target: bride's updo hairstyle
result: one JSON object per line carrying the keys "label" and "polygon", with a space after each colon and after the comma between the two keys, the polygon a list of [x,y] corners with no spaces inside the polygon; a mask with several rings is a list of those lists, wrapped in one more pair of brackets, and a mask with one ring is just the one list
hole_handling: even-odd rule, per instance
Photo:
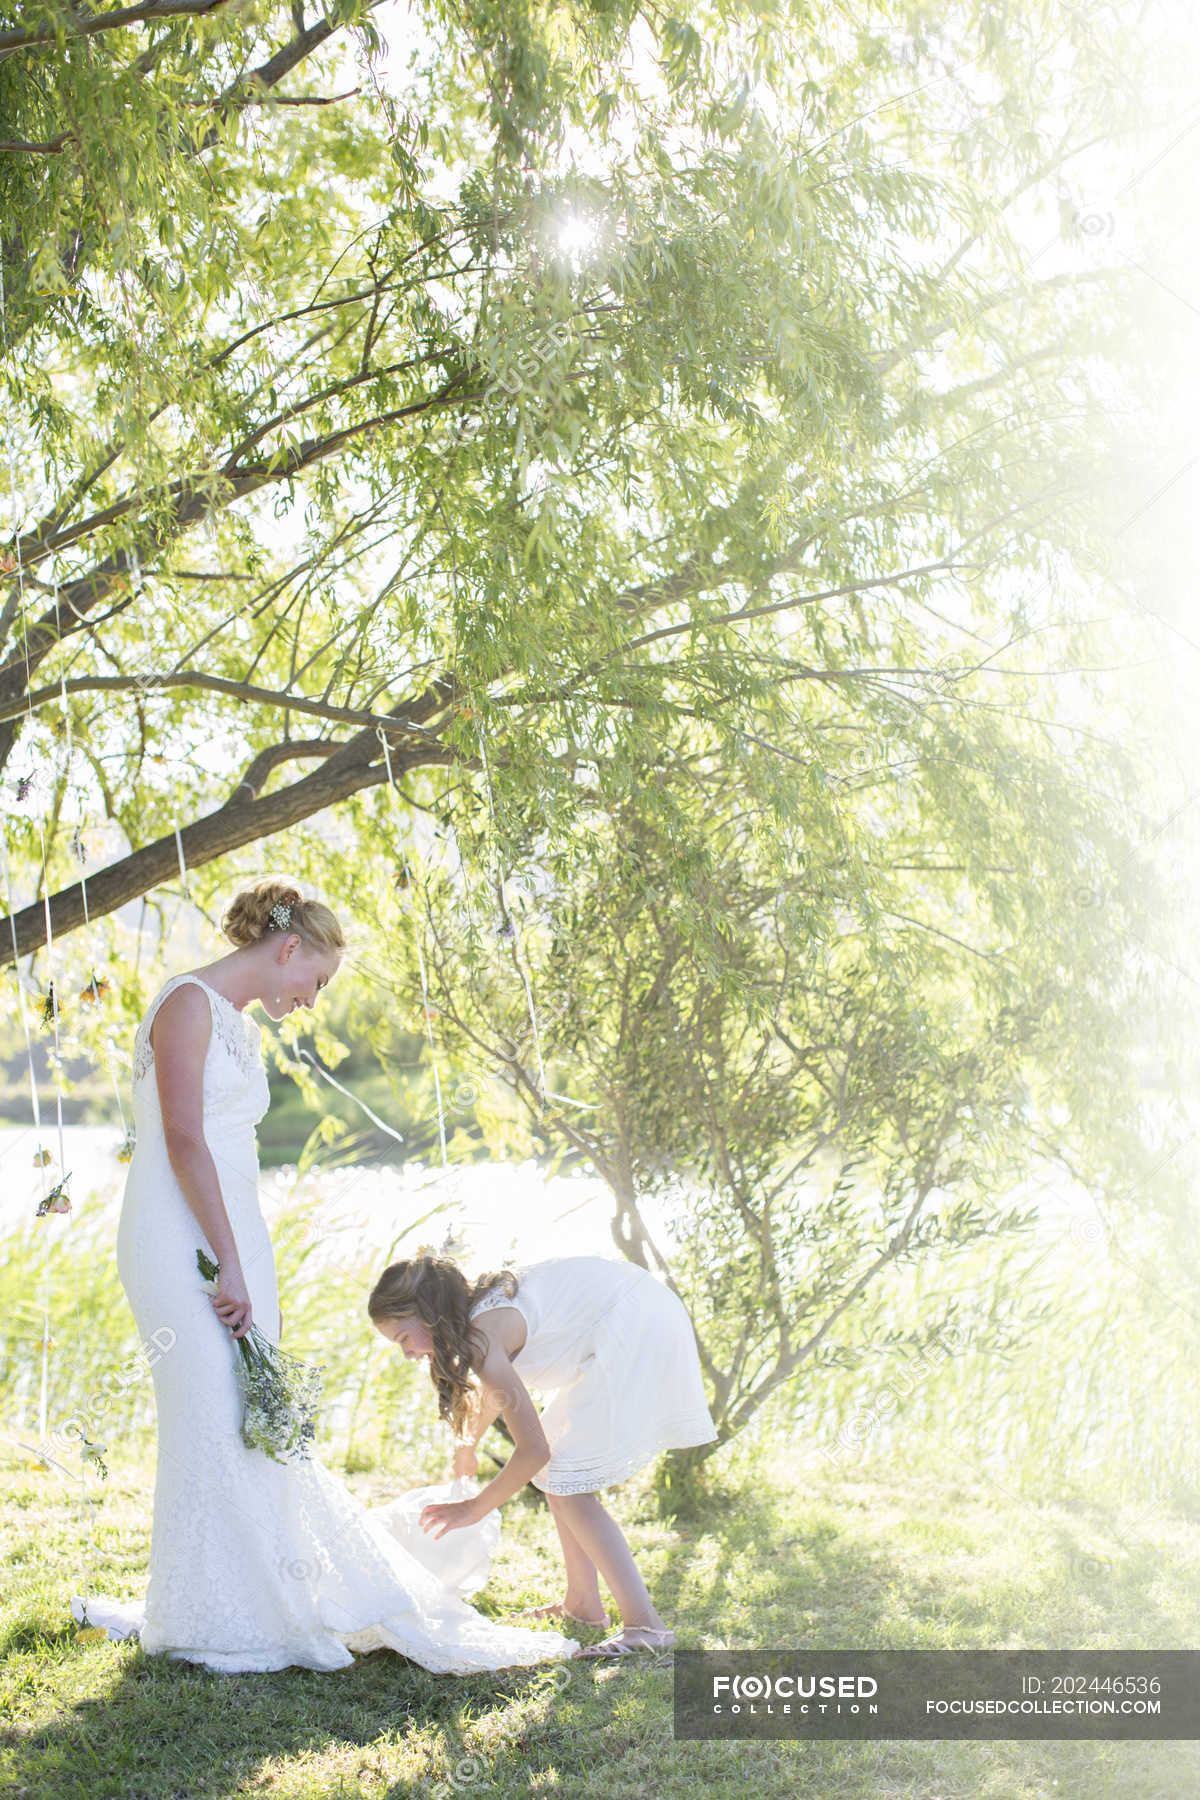
{"label": "bride's updo hairstyle", "polygon": [[314,898],[305,899],[295,885],[280,879],[266,878],[237,893],[222,918],[221,927],[229,942],[240,948],[253,944],[269,933],[281,928],[270,916],[276,905],[291,908],[286,931],[298,933],[312,948],[324,951],[344,950],[345,938],[336,916],[324,903]]}
{"label": "bride's updo hairstyle", "polygon": [[481,1360],[488,1345],[478,1326],[469,1319],[470,1308],[486,1291],[499,1285],[510,1298],[517,1294],[518,1277],[507,1269],[469,1281],[453,1261],[428,1254],[391,1264],[379,1278],[368,1297],[367,1310],[372,1322],[415,1315],[429,1328],[434,1343],[429,1368],[438,1399],[439,1417],[450,1423],[457,1437],[463,1433],[475,1393],[471,1357]]}

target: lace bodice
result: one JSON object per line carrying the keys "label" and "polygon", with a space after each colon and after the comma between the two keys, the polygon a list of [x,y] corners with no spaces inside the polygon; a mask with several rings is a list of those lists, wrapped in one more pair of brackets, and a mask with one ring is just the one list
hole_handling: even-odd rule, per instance
{"label": "lace bodice", "polygon": [[500,1307],[513,1307],[524,1315],[525,1309],[520,1302],[518,1288],[518,1297],[511,1296],[498,1286],[487,1291],[470,1309],[470,1317],[474,1318],[483,1312]]}
{"label": "lace bodice", "polygon": [[205,1113],[218,1108],[231,1123],[246,1121],[257,1123],[269,1106],[269,1088],[261,1057],[261,1032],[259,1026],[224,996],[196,975],[182,974],[171,978],[153,999],[135,1033],[132,1076],[134,1105],[138,1110],[157,1105],[157,1084],[153,1081],[154,1051],[149,1034],[159,1007],[181,982],[193,982],[209,998],[212,1028],[203,1071]]}

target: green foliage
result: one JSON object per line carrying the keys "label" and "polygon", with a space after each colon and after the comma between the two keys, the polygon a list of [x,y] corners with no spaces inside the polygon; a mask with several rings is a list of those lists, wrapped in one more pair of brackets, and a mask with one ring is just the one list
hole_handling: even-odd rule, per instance
{"label": "green foliage", "polygon": [[[799,1433],[825,1466],[850,1473],[904,1461],[931,1467],[966,1466],[1011,1494],[1126,1505],[1148,1522],[1175,1511],[1193,1518],[1200,1507],[1200,1460],[1180,1423],[1200,1404],[1194,1216],[1145,1194],[1139,1206],[1111,1215],[1082,1204],[1046,1217],[1034,1241],[1005,1247],[986,1240],[960,1258],[951,1283],[937,1265],[893,1287],[851,1324],[844,1358],[811,1363],[797,1393],[766,1411],[764,1432]],[[971,1311],[987,1329],[971,1327]]]}
{"label": "green foliage", "polygon": [[[1148,1020],[1164,1020],[1162,882],[1142,844],[1158,792],[1086,671],[1139,651],[1111,531],[1134,440],[1114,404],[1134,410],[1149,349],[1132,338],[1123,264],[1082,265],[1080,152],[1142,120],[1147,89],[1134,33],[1117,5],[909,4],[642,14],[631,7],[483,0],[462,15],[431,7],[399,101],[383,87],[369,5],[341,5],[301,57],[292,9],[265,3],[84,34],[65,6],[41,0],[56,49],[0,49],[5,128],[60,149],[1,158],[5,319],[0,755],[20,907],[0,943],[41,954],[49,894],[57,972],[113,965],[112,1019],[134,1017],[154,972],[129,967],[128,899],[170,910],[182,848],[202,914],[271,851],[363,922],[349,969],[396,1017],[359,1026],[380,1050],[426,1039],[425,1114],[443,1132],[450,1069],[477,1086],[473,1118],[450,1119],[448,1154],[526,1148],[600,1169],[613,1189],[620,1247],[651,1261],[644,1203],[678,1197],[677,1278],[696,1314],[719,1413],[732,1431],[810,1359],[853,1343],[830,1333],[870,1284],[910,1257],[948,1263],[1029,1224],[1003,1194],[1034,1156],[1063,1156],[1100,1191],[1138,1195],[1170,1121],[1146,1114],[1130,1062]],[[308,95],[248,85],[279,51],[298,57]],[[285,1029],[272,1051],[315,1104],[318,1091]],[[1038,268],[1022,242],[1050,217],[1055,266]],[[333,101],[350,60],[359,90]]]}
{"label": "green foliage", "polygon": [[[832,804],[823,818],[811,804],[780,833],[747,768],[732,764],[719,784],[682,778],[695,728],[686,722],[630,784],[639,802],[591,812],[572,856],[540,856],[536,875],[507,882],[502,912],[486,883],[470,886],[436,854],[419,867],[413,913],[439,1014],[439,1040],[482,1086],[507,1085],[527,1120],[529,1148],[557,1149],[554,1166],[581,1162],[601,1173],[613,1191],[615,1240],[628,1256],[664,1272],[690,1308],[722,1442],[746,1427],[778,1388],[794,1396],[833,1371],[953,1329],[975,1354],[1008,1349],[1040,1316],[1019,1272],[1000,1275],[1006,1244],[1027,1238],[1039,1215],[1018,1189],[1031,1167],[1085,1168],[1124,1219],[1150,1201],[1142,1186],[1172,1122],[1144,1120],[1133,1058],[1142,1041],[1141,969],[1125,994],[1111,984],[1111,917],[1089,937],[1076,898],[1080,854],[1111,827],[1111,795],[1097,805],[1051,760],[1037,769],[1052,830],[1031,841],[1028,812],[995,813],[987,854],[1013,869],[1035,853],[1043,871],[1016,920],[1005,906],[1009,889],[980,880],[964,917],[964,865],[940,860],[912,880],[922,841],[909,794],[885,784],[873,800],[870,855],[850,857]],[[977,761],[977,727],[1007,793],[1029,770],[1027,740],[963,704],[957,730],[967,778]],[[917,1269],[962,1287],[899,1326],[872,1328]],[[710,1448],[667,1460],[661,1497],[674,1508],[685,1502]],[[1106,1130],[1085,1091],[1072,1096],[1072,1048],[1106,1084]],[[1132,886],[1127,896],[1131,932],[1151,930]],[[858,785],[864,772],[851,757],[845,781]],[[400,970],[412,952],[406,936],[397,943]]]}

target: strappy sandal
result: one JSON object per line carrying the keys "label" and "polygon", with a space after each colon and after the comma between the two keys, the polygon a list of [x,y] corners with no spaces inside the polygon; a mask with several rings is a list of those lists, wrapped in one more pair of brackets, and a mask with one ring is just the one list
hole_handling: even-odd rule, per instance
{"label": "strappy sandal", "polygon": [[510,1619],[545,1619],[555,1617],[570,1620],[578,1624],[595,1628],[605,1628],[610,1623],[607,1615],[597,1620],[583,1618],[568,1611],[562,1603],[553,1603],[543,1606],[528,1608],[510,1615]]}
{"label": "strappy sandal", "polygon": [[[588,1659],[619,1659],[643,1653],[652,1653],[672,1648],[675,1643],[675,1635],[672,1631],[633,1626],[623,1628],[621,1632],[594,1645],[579,1648],[573,1654],[573,1658]],[[628,1641],[633,1634],[651,1641],[637,1642]]]}

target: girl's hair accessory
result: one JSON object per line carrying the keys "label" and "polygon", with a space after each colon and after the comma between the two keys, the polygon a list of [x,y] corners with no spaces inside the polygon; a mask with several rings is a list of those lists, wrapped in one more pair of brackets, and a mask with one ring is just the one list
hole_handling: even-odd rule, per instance
{"label": "girl's hair accessory", "polygon": [[286,929],[290,922],[292,909],[291,904],[279,902],[273,905],[268,915],[270,923],[282,930]]}

